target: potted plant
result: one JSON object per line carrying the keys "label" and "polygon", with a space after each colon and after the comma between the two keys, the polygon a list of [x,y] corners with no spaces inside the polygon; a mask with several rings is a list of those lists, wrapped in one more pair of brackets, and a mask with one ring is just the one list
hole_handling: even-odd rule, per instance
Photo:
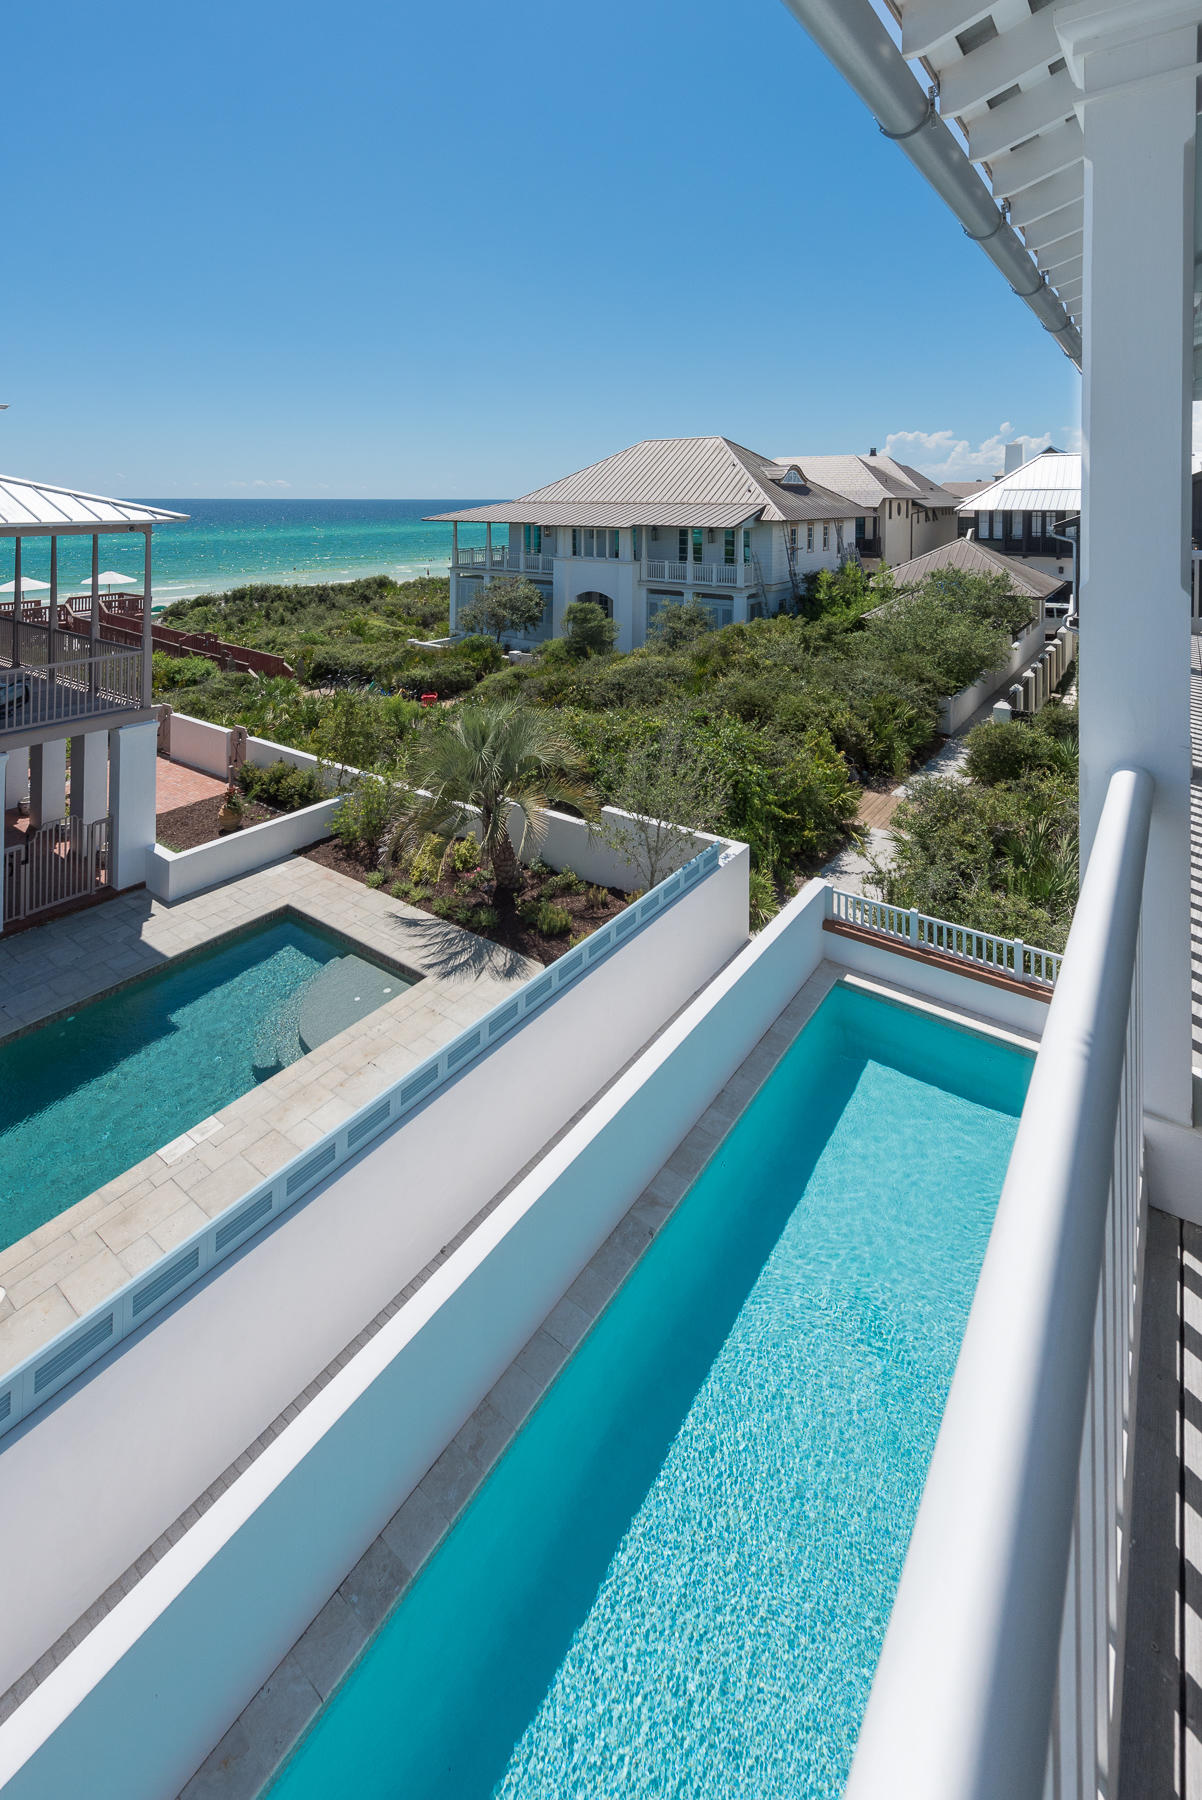
{"label": "potted plant", "polygon": [[245,805],[243,797],[237,786],[231,783],[227,788],[218,816],[218,830],[220,835],[225,835],[241,828]]}

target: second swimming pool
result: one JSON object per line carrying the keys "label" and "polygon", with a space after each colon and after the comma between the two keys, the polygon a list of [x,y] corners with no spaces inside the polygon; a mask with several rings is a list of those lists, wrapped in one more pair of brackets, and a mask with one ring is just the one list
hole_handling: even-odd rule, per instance
{"label": "second swimming pool", "polygon": [[757,1800],[828,1800],[843,1790],[1030,1075],[1031,1058],[1019,1049],[841,984],[822,1003],[270,1787],[272,1800],[400,1800],[591,1800],[755,1796]]}
{"label": "second swimming pool", "polygon": [[362,958],[349,941],[283,916],[171,964],[0,1045],[0,1247],[4,1249],[242,1094],[341,1028],[412,986],[413,978]]}

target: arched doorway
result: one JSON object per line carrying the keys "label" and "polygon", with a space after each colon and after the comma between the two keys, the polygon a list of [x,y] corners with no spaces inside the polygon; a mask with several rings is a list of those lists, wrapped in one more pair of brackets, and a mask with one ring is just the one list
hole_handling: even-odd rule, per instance
{"label": "arched doorway", "polygon": [[577,600],[594,604],[599,606],[608,618],[613,619],[613,600],[607,595],[599,591],[590,590],[576,595]]}

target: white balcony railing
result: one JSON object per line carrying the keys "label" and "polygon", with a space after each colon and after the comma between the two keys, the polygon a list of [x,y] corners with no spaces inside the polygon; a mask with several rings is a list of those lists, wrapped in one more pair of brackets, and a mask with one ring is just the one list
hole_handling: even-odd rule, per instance
{"label": "white balcony railing", "polygon": [[1147,774],[1123,769],[1112,776],[1032,1078],[852,1767],[845,1800],[1094,1800],[1115,1790],[1130,1508],[1131,1414],[1140,1239],[1143,1231],[1140,909],[1152,795]]}
{"label": "white balcony railing", "polygon": [[643,579],[650,581],[665,581],[682,584],[687,583],[706,587],[753,585],[756,579],[751,564],[721,564],[681,562],[662,559],[647,559],[643,566]]}
{"label": "white balcony railing", "polygon": [[494,547],[491,553],[491,561],[486,547],[461,547],[457,552],[455,565],[456,569],[493,568],[503,570],[549,574],[553,572],[554,560],[552,555],[508,550],[504,547]]}
{"label": "white balcony railing", "polygon": [[100,653],[46,665],[13,664],[0,653],[0,733],[63,722],[67,724],[96,714],[142,707],[143,701],[143,655],[141,650],[102,648]]}
{"label": "white balcony railing", "polygon": [[1055,984],[1062,960],[1059,954],[1025,944],[1021,939],[1009,939],[945,921],[910,908],[902,908],[832,887],[829,891],[827,910],[830,919],[973,967],[1048,988]]}

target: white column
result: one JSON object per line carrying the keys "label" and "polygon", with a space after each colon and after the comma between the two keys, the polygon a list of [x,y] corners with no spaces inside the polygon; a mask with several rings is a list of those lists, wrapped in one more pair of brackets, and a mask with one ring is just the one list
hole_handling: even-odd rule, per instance
{"label": "white column", "polygon": [[6,764],[4,788],[4,808],[15,809],[26,796],[28,788],[28,776],[29,762],[28,751],[24,748],[6,754]]}
{"label": "white column", "polygon": [[84,823],[92,823],[108,815],[108,764],[109,738],[107,730],[99,730],[70,738],[70,810],[72,817]]}
{"label": "white column", "polygon": [[1071,18],[1062,37],[1073,74],[1084,91],[1085,221],[1084,479],[1080,663],[1082,849],[1088,854],[1111,772],[1126,765],[1146,769],[1155,779],[1155,797],[1143,911],[1146,1106],[1150,1112],[1183,1125],[1192,1117],[1190,1014],[1189,620],[1191,325],[1196,32],[1193,24],[1152,34],[1168,8],[1164,0],[1125,0],[1111,8],[1093,10],[1074,42]]}
{"label": "white column", "polygon": [[66,796],[67,752],[66,738],[32,745],[29,752],[30,792],[30,829],[62,819],[66,816]]}
{"label": "white column", "polygon": [[151,556],[151,531],[149,527],[144,531],[144,573],[143,596],[142,637],[143,665],[142,674],[142,706],[149,707],[152,697],[152,657],[153,649],[152,626],[152,579]]}
{"label": "white column", "polygon": [[13,605],[11,629],[11,663],[14,668],[21,665],[20,642],[20,620],[22,601],[22,538],[18,535],[14,540],[14,576]]}
{"label": "white column", "polygon": [[48,599],[48,619],[49,633],[47,643],[47,664],[52,669],[57,660],[56,647],[59,624],[58,597],[58,536],[51,533],[50,542],[50,589]]}
{"label": "white column", "polygon": [[99,637],[99,534],[93,533],[92,538],[91,579],[90,640],[90,655],[97,655]]}
{"label": "white column", "polygon": [[490,570],[492,566],[492,529],[491,522],[486,522],[486,565]]}
{"label": "white column", "polygon": [[109,867],[111,884],[116,890],[131,887],[147,880],[150,852],[155,840],[156,814],[155,795],[158,723],[152,720],[113,729],[109,734],[110,776],[110,812]]}

